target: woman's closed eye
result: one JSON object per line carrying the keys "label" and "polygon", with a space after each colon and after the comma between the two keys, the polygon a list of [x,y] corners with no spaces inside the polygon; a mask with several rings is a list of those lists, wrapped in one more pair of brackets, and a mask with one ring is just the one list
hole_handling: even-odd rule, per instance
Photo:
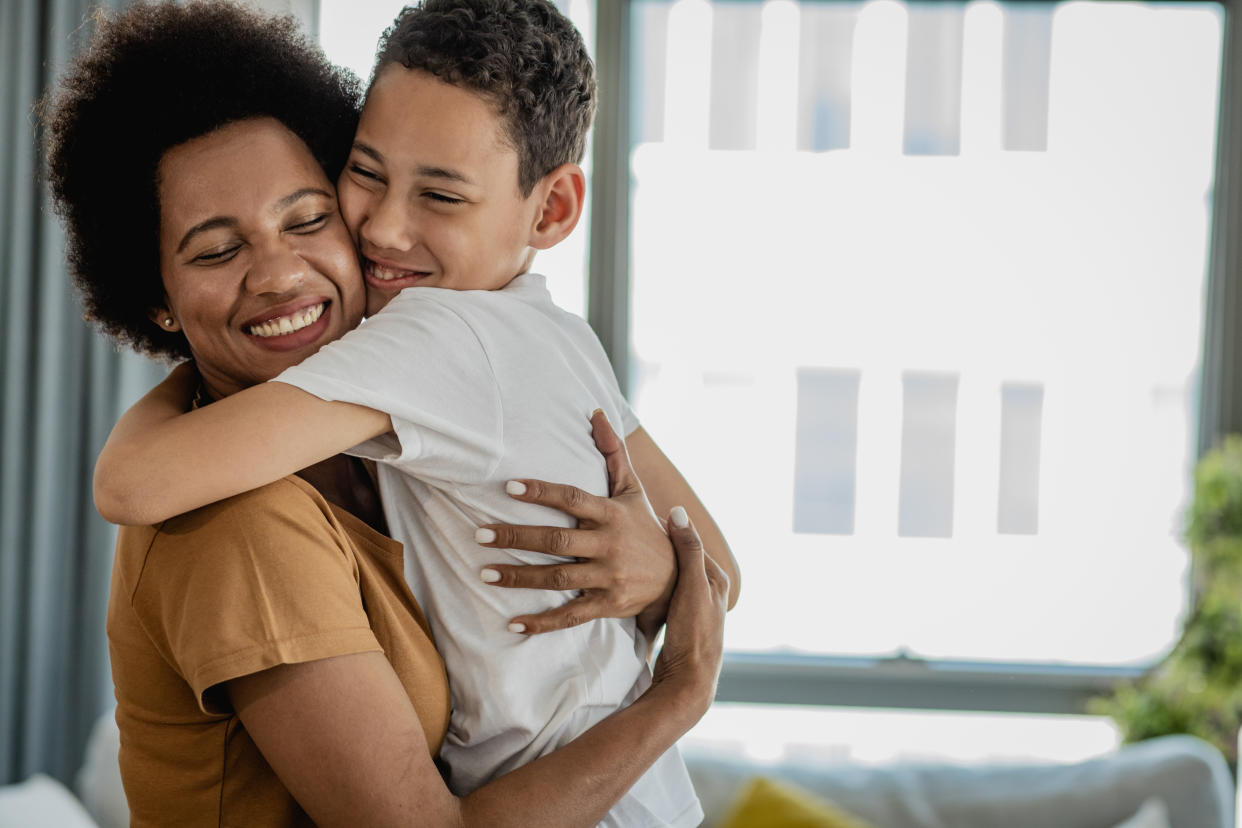
{"label": "woman's closed eye", "polygon": [[295,222],[287,227],[287,231],[298,233],[309,233],[322,228],[326,225],[330,214],[323,213]]}
{"label": "woman's closed eye", "polygon": [[232,244],[225,247],[215,248],[196,255],[191,261],[195,263],[210,265],[218,264],[226,262],[233,258],[240,249],[241,244]]}

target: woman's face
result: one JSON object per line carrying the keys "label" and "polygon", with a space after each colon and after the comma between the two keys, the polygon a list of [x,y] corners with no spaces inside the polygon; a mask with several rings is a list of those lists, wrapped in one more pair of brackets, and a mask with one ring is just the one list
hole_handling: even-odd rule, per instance
{"label": "woman's face", "polygon": [[167,307],[152,309],[152,321],[163,329],[183,331],[209,394],[218,398],[271,378],[359,324],[366,303],[356,252],[338,211],[334,188],[302,140],[273,118],[258,118],[237,122],[168,150],[159,163],[160,257]]}

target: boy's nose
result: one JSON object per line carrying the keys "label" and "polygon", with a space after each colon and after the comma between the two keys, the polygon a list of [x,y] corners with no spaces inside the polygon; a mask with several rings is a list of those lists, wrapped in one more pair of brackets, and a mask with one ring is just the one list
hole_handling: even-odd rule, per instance
{"label": "boy's nose", "polygon": [[360,227],[360,234],[369,245],[379,249],[406,251],[413,247],[415,236],[412,217],[404,199],[386,194],[374,202],[371,209]]}

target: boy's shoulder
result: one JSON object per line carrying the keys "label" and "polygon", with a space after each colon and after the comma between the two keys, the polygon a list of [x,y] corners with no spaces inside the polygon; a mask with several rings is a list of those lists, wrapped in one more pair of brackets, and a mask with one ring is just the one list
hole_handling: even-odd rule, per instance
{"label": "boy's shoulder", "polygon": [[561,310],[554,302],[548,289],[546,278],[539,274],[525,273],[515,277],[502,287],[494,290],[461,290],[438,287],[408,287],[397,294],[376,317],[392,312],[414,314],[429,306],[438,306],[450,310],[483,308],[488,309],[504,308],[519,302],[526,305]]}

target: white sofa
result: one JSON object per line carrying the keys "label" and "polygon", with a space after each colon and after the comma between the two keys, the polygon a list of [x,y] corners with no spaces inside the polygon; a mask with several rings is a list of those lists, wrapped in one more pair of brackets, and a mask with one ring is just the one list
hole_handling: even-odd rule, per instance
{"label": "white sofa", "polygon": [[841,808],[879,828],[1111,828],[1127,821],[1153,796],[1164,802],[1171,828],[1234,828],[1234,790],[1232,777],[1220,752],[1201,740],[1187,736],[1170,736],[1124,747],[1108,756],[1076,764],[954,766],[930,764],[869,767],[799,763],[762,765],[685,750],[687,763],[706,813],[705,828],[713,828],[725,816],[741,786],[754,774],[782,779],[828,799]]}
{"label": "white sofa", "polygon": [[[1234,796],[1232,779],[1221,754],[1204,742],[1190,737],[1174,736],[1126,747],[1107,757],[1071,765],[1024,765],[996,766],[902,765],[870,767],[802,763],[763,765],[686,750],[687,763],[706,812],[705,828],[713,828],[723,818],[743,784],[755,774],[780,778],[829,799],[878,828],[1111,828],[1130,818],[1153,796],[1163,801],[1171,828],[1234,828]],[[129,821],[116,760],[119,737],[110,713],[97,722],[75,783],[76,796],[55,780],[37,775],[17,785],[0,787],[0,828],[125,828]]]}

